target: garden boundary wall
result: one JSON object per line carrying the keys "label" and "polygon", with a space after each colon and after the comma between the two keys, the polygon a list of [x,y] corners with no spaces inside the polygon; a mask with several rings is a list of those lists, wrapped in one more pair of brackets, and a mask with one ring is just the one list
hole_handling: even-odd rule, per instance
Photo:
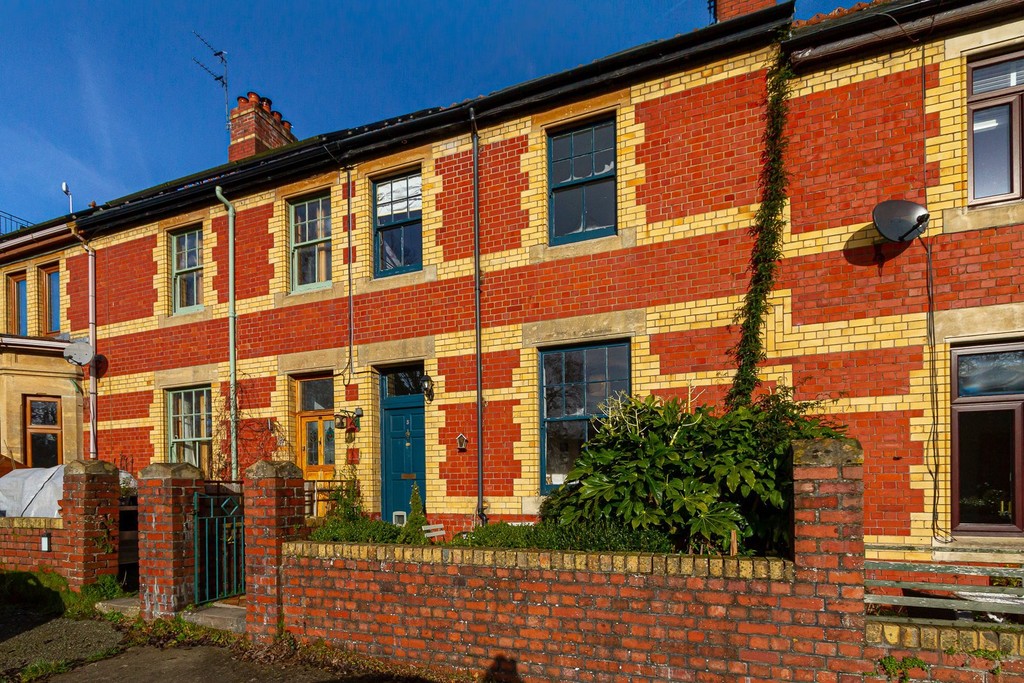
{"label": "garden boundary wall", "polygon": [[[247,562],[251,572],[259,567],[258,592],[247,601],[249,635],[261,641],[285,634],[415,666],[500,673],[498,680],[547,681],[733,681],[745,683],[787,681],[860,682],[878,675],[881,658],[919,657],[930,664],[928,671],[910,671],[926,680],[972,682],[995,681],[993,660],[965,654],[969,646],[997,642],[1012,660],[1020,653],[1020,635],[1000,637],[982,628],[975,632],[867,624],[864,603],[862,450],[854,440],[824,440],[798,443],[795,455],[795,555],[793,560],[606,553],[583,553],[318,543],[292,540],[301,529],[301,480],[293,464],[261,463],[254,488],[246,475]],[[1024,667],[1017,661],[1003,661],[999,681],[1024,682]]]}
{"label": "garden boundary wall", "polygon": [[[75,460],[66,464],[64,472],[63,497],[60,503],[61,516],[56,518],[0,517],[0,569],[10,571],[28,571],[47,570],[61,574],[74,591],[95,582],[103,575],[118,575],[119,513],[119,470],[109,462],[95,460]],[[42,537],[49,533],[49,551],[43,550]]]}

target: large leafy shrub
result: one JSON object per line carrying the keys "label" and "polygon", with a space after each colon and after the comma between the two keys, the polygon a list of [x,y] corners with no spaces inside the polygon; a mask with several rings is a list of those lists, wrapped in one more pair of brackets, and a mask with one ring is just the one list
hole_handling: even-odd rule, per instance
{"label": "large leafy shrub", "polygon": [[791,536],[789,514],[791,495],[791,442],[795,439],[841,436],[841,429],[806,414],[814,406],[793,401],[791,389],[784,388],[719,415],[706,406],[687,413],[679,401],[619,396],[608,402],[607,413],[568,476],[570,483],[551,496],[542,509],[542,517],[571,527],[589,520],[604,520],[637,529],[658,530],[672,538],[678,548],[690,552],[711,552],[728,548],[733,531],[743,551],[786,554]]}

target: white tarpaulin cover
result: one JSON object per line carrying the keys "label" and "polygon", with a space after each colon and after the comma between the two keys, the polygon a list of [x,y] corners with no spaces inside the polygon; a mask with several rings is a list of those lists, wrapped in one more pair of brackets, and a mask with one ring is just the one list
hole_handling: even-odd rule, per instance
{"label": "white tarpaulin cover", "polygon": [[63,497],[64,465],[51,468],[35,468],[15,470],[0,478],[0,510],[4,511],[7,517],[59,517],[58,501]]}

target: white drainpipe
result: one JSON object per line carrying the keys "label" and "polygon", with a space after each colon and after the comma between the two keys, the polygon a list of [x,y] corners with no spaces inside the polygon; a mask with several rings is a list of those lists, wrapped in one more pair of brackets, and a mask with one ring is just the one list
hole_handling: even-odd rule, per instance
{"label": "white drainpipe", "polygon": [[229,287],[228,317],[229,329],[229,365],[230,425],[231,474],[231,480],[239,480],[239,474],[237,442],[237,428],[238,416],[237,393],[236,323],[235,278],[235,222],[236,212],[233,204],[226,199],[222,193],[222,188],[218,185],[215,189],[216,197],[227,207],[228,217],[228,239],[229,265],[228,269]]}
{"label": "white drainpipe", "polygon": [[88,309],[89,343],[92,350],[93,357],[90,363],[89,378],[89,397],[90,431],[89,459],[94,460],[98,458],[97,437],[98,423],[97,408],[98,382],[96,303],[96,252],[72,224],[70,228],[73,236],[77,238],[81,243],[88,256]]}

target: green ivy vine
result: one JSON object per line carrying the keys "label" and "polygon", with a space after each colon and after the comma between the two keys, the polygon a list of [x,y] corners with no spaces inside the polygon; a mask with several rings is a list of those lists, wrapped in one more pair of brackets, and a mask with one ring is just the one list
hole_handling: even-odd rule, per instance
{"label": "green ivy vine", "polygon": [[740,338],[731,351],[737,368],[732,385],[726,397],[727,407],[733,408],[751,403],[753,393],[759,384],[758,366],[766,357],[763,335],[770,309],[769,297],[774,287],[781,254],[788,178],[784,158],[787,142],[785,131],[788,108],[789,85],[792,74],[785,56],[778,49],[767,74],[766,124],[763,139],[762,168],[760,178],[762,197],[751,231],[754,241],[750,261],[750,279],[741,310],[737,314],[736,320],[740,323]]}

